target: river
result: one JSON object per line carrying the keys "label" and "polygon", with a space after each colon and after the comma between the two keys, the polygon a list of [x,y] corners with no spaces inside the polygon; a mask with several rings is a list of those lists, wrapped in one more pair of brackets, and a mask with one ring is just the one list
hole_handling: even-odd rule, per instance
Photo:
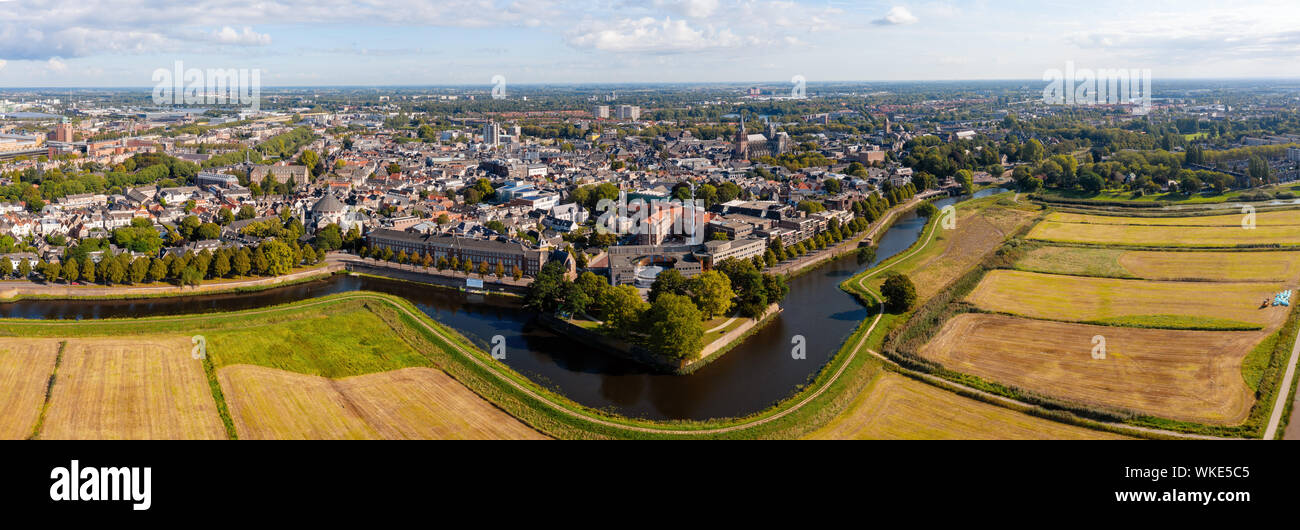
{"label": "river", "polygon": [[[534,314],[522,308],[516,298],[467,294],[449,289],[376,278],[338,275],[322,280],[257,292],[131,300],[24,300],[0,304],[0,318],[85,319],[203,313],[250,309],[361,289],[403,296],[437,321],[457,330],[482,348],[489,349],[492,337],[499,334],[506,339],[506,365],[578,403],[628,416],[655,419],[705,419],[740,416],[760,411],[794,393],[800,386],[811,381],[867,315],[866,309],[852,296],[839,289],[840,282],[866,268],[851,254],[828,262],[790,280],[790,295],[781,303],[786,309],[774,320],[719,359],[686,376],[651,373],[640,365],[591,350],[534,322]],[[877,263],[905,250],[918,239],[926,220],[909,211],[878,239]],[[791,355],[793,337],[803,336],[807,357],[797,360]],[[935,201],[939,208],[957,202],[954,197]],[[990,188],[976,193],[977,198],[1003,190]]]}

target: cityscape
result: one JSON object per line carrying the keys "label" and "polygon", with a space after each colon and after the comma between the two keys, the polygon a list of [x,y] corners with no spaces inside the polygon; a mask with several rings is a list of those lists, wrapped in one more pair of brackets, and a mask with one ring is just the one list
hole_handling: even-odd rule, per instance
{"label": "cityscape", "polygon": [[[499,2],[355,3],[354,19],[298,2],[174,5],[113,1],[64,6],[0,2],[0,438],[11,440],[985,440],[1155,440],[1164,449],[1194,440],[1300,440],[1296,393],[1300,322],[1290,296],[1300,285],[1300,76],[1294,4],[1193,2],[1179,11],[1145,6],[1126,18],[1097,11],[1062,22],[1037,9],[1000,2],[876,3],[668,0],[636,5]],[[1183,502],[1251,502],[1250,494],[1216,476]],[[1137,458],[1108,480],[1138,491],[1169,472]],[[77,460],[51,470],[50,505],[77,501]],[[984,23],[1018,16],[1030,26],[1014,35]],[[1238,37],[1213,21],[1250,25],[1253,34]],[[221,22],[194,22],[202,10]]]}

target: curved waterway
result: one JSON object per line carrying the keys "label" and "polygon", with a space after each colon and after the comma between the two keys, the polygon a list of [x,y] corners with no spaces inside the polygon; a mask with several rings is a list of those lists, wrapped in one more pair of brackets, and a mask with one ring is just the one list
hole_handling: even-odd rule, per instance
{"label": "curved waterway", "polygon": [[[789,282],[791,294],[781,303],[786,309],[773,321],[717,360],[688,376],[655,374],[634,363],[610,357],[535,323],[533,314],[512,297],[472,295],[453,290],[384,279],[338,275],[322,280],[257,292],[132,300],[24,300],[0,304],[0,317],[44,319],[89,319],[203,313],[250,309],[361,289],[403,296],[434,319],[458,331],[486,350],[495,334],[506,338],[506,365],[578,403],[630,416],[657,419],[704,419],[741,416],[757,412],[792,394],[819,372],[868,313],[855,298],[839,289],[840,282],[864,269],[851,254],[805,272]],[[877,263],[907,249],[918,239],[926,220],[911,212],[902,215],[878,241]],[[798,335],[805,339],[806,359],[792,358],[792,339]],[[980,197],[1003,191],[991,188],[975,194]],[[949,198],[935,202],[939,208],[957,201]]]}

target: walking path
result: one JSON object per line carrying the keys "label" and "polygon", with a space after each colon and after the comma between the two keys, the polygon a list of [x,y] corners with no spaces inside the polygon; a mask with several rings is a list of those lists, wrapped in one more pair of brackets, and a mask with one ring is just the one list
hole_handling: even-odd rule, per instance
{"label": "walking path", "polygon": [[[1290,391],[1297,367],[1297,360],[1300,356],[1300,334],[1298,334],[1290,356],[1284,378],[1274,405],[1268,426],[1263,438],[1270,441],[1274,438],[1286,405],[1286,401],[1290,396]],[[1286,434],[1292,438],[1300,434],[1300,430],[1297,426],[1296,410],[1300,410],[1300,407],[1294,407]]]}

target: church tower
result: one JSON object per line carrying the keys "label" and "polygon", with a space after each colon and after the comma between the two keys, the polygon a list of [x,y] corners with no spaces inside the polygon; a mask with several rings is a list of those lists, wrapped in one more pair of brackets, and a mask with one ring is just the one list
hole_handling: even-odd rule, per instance
{"label": "church tower", "polygon": [[748,136],[745,127],[744,119],[742,115],[739,127],[735,135],[734,146],[733,159],[740,160],[748,160]]}

